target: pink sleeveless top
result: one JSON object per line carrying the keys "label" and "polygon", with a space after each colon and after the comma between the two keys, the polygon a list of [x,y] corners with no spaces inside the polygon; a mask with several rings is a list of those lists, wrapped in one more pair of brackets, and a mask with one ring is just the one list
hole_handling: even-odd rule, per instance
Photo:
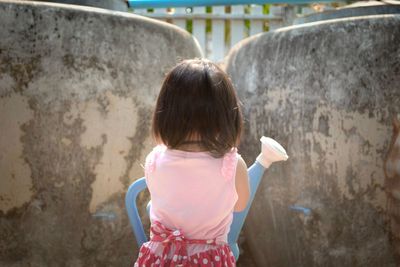
{"label": "pink sleeveless top", "polygon": [[179,229],[187,239],[214,239],[218,242],[226,243],[233,217],[233,210],[238,197],[235,187],[235,180],[236,168],[239,155],[235,147],[222,158],[214,158],[207,152],[190,152],[168,149],[164,146],[160,145],[155,147],[151,153],[146,157],[145,172],[146,182],[151,195],[151,202],[150,219],[152,223],[159,222],[169,229]]}
{"label": "pink sleeveless top", "polygon": [[151,226],[150,231],[150,240],[142,245],[134,267],[161,267],[174,266],[191,267],[195,266],[236,267],[236,262],[234,256],[227,242],[227,237],[233,217],[233,210],[238,197],[235,187],[235,176],[238,157],[235,147],[222,158],[214,158],[206,152],[189,152],[168,149],[164,146],[156,146],[146,159],[145,170],[146,182],[151,195],[152,204],[150,211]]}

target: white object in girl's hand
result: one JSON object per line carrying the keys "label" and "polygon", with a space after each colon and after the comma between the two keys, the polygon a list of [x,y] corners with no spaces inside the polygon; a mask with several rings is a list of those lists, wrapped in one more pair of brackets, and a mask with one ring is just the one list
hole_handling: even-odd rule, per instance
{"label": "white object in girl's hand", "polygon": [[289,158],[286,152],[286,151],[278,142],[271,138],[263,136],[260,140],[262,144],[261,147],[261,152],[258,156],[256,160],[262,165],[266,168],[267,168],[274,162],[281,161],[285,161]]}

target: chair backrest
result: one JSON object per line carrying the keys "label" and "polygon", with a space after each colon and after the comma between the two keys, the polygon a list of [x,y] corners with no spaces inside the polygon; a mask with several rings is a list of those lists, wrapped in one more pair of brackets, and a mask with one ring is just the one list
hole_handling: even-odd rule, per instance
{"label": "chair backrest", "polygon": [[[252,202],[254,201],[255,194],[265,170],[263,166],[256,161],[248,170],[250,189],[250,198],[246,208],[240,212],[234,212],[233,219],[228,236],[228,242],[236,259],[239,257],[239,250],[237,241]],[[142,191],[147,188],[146,182],[144,176],[131,184],[128,189],[125,199],[125,202],[128,215],[139,248],[144,243],[148,241],[148,239],[145,233],[141,219],[137,208],[136,201],[138,194]],[[149,204],[147,209],[149,212]]]}

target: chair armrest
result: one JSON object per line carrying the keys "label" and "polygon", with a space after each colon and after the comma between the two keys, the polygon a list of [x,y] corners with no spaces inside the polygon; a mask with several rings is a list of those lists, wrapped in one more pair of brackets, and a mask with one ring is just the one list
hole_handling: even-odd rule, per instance
{"label": "chair armrest", "polygon": [[142,177],[131,184],[129,187],[125,197],[125,203],[128,215],[138,246],[139,248],[144,243],[148,241],[148,239],[145,233],[142,222],[140,218],[136,203],[137,197],[140,192],[147,188],[146,179]]}

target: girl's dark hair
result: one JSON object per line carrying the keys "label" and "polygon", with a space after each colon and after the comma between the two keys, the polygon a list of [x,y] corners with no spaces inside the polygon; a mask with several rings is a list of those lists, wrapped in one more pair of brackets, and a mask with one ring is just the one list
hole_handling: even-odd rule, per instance
{"label": "girl's dark hair", "polygon": [[221,157],[233,147],[236,147],[239,143],[243,123],[243,119],[240,104],[231,81],[225,72],[215,64],[208,60],[202,59],[193,59],[191,60],[185,60],[176,66],[167,74],[160,91],[153,117],[152,133],[156,140],[163,143],[169,148],[176,149],[189,141],[194,137],[199,143],[202,148],[208,151],[215,157]]}

